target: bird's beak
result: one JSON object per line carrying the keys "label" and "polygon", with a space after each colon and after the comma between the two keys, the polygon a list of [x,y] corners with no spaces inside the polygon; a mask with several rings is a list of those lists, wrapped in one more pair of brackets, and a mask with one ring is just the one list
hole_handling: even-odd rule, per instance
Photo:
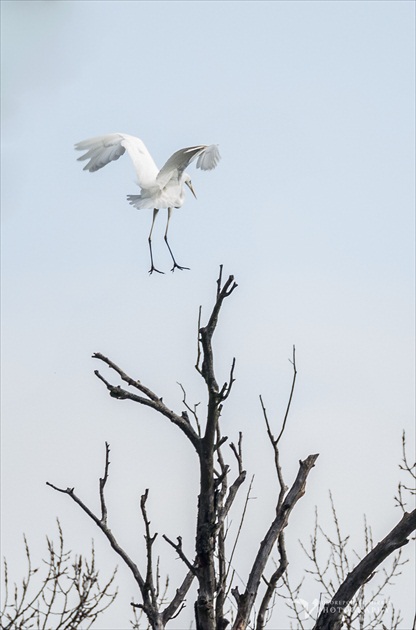
{"label": "bird's beak", "polygon": [[195,198],[197,198],[197,197],[194,190],[191,182],[190,181],[186,181],[185,183],[191,191]]}

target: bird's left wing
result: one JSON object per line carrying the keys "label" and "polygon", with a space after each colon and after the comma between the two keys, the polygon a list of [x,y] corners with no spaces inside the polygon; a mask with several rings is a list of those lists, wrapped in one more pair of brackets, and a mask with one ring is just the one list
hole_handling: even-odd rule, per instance
{"label": "bird's left wing", "polygon": [[211,170],[216,167],[220,159],[220,155],[218,145],[201,145],[182,149],[176,152],[170,157],[157,175],[157,182],[163,188],[172,178],[179,179],[183,172],[191,162],[198,157],[196,167],[205,170]]}
{"label": "bird's left wing", "polygon": [[78,143],[74,146],[77,150],[86,151],[78,160],[88,160],[87,164],[84,166],[84,170],[94,172],[102,168],[111,162],[118,159],[127,151],[135,167],[138,182],[141,187],[148,187],[155,184],[156,177],[158,173],[158,169],[145,145],[141,139],[124,133],[113,133],[102,136],[91,138]]}
{"label": "bird's left wing", "polygon": [[77,159],[80,161],[88,160],[83,170],[94,172],[102,168],[112,161],[119,159],[125,153],[125,149],[121,142],[122,138],[121,134],[108,134],[101,136],[93,137],[75,144],[75,150],[86,151],[86,153]]}

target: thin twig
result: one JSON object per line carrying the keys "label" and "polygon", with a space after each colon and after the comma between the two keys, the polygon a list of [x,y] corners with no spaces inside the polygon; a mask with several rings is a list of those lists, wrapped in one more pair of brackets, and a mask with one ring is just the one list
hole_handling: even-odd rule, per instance
{"label": "thin twig", "polygon": [[234,444],[235,443],[230,443],[230,447],[234,454],[237,460],[238,466],[239,474],[241,474],[243,470],[242,461],[242,432],[239,432],[239,437],[238,444],[237,448]]}
{"label": "thin twig", "polygon": [[118,373],[124,381],[133,386],[145,395],[140,396],[122,388],[119,386],[115,386],[110,383],[102,376],[98,370],[94,370],[94,374],[106,385],[111,397],[122,400],[130,400],[151,408],[168,418],[171,422],[179,427],[185,434],[191,442],[198,453],[200,449],[200,438],[186,417],[176,414],[164,404],[163,399],[155,394],[152,390],[140,383],[140,381],[134,381],[109,359],[100,353],[95,353],[93,357],[101,360]]}
{"label": "thin twig", "polygon": [[[188,404],[186,398],[186,392],[184,388],[181,383],[178,382],[183,394],[183,398],[182,402],[186,407],[189,412],[193,415],[197,428],[198,436],[201,436],[201,429],[198,417],[196,412],[196,408],[198,407],[200,403],[195,404],[193,410]],[[184,414],[187,412],[183,412],[185,413],[182,413],[182,417],[187,417],[187,413],[186,416]]]}
{"label": "thin twig", "polygon": [[196,564],[192,564],[188,559],[184,553],[182,547],[182,538],[180,537],[177,538],[177,544],[170,539],[164,534],[161,536],[173,547],[187,567],[193,574],[193,575],[197,575],[197,569]]}
{"label": "thin twig", "polygon": [[289,398],[281,430],[276,440],[276,445],[278,444],[284,432],[290,409],[293,395],[295,386],[297,373],[295,355],[295,346],[293,345],[292,361],[290,361],[293,367],[293,377],[291,389]]}
{"label": "thin twig", "polygon": [[267,412],[263,402],[262,395],[259,396],[263,414],[265,421],[267,429],[267,433],[273,449],[274,453],[274,457],[275,467],[279,483],[280,489],[276,509],[279,509],[283,503],[284,497],[289,487],[284,483],[283,473],[280,462],[280,455],[279,450],[277,445],[278,441],[274,436],[271,430],[269,421],[268,420]]}
{"label": "thin twig", "polygon": [[230,585],[227,592],[227,597],[229,593],[231,588],[231,579],[229,582],[228,579],[229,572],[232,567],[232,563],[234,555],[242,529],[243,523],[245,519],[247,509],[252,487],[254,480],[254,475],[253,475],[250,482],[245,501],[238,528],[237,533],[230,556],[228,563],[228,567],[226,577],[227,581]]}
{"label": "thin twig", "polygon": [[233,383],[235,382],[234,375],[235,363],[236,361],[234,357],[232,363],[232,364],[230,372],[229,383],[225,382],[219,394],[219,399],[220,397],[221,401],[225,401],[228,397],[231,391]]}

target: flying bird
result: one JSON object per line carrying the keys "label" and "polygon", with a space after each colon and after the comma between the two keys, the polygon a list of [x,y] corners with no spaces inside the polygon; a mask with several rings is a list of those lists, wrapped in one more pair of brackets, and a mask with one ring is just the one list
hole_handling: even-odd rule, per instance
{"label": "flying bird", "polygon": [[154,266],[152,248],[152,233],[156,217],[160,209],[166,208],[168,212],[164,238],[173,262],[172,272],[176,269],[190,269],[177,264],[168,241],[168,229],[173,208],[179,208],[183,205],[185,197],[184,185],[186,185],[196,198],[190,176],[185,171],[189,164],[196,159],[196,168],[203,170],[211,170],[216,167],[220,159],[220,154],[217,145],[200,145],[181,149],[175,152],[159,170],[142,140],[136,137],[121,133],[114,133],[96,137],[79,142],[74,146],[78,150],[87,152],[77,160],[88,160],[83,170],[94,172],[102,168],[112,161],[116,160],[127,151],[132,161],[136,171],[138,185],[142,188],[140,194],[126,196],[129,203],[138,209],[153,209],[153,218],[148,239],[151,263],[150,274],[154,272],[163,273]]}

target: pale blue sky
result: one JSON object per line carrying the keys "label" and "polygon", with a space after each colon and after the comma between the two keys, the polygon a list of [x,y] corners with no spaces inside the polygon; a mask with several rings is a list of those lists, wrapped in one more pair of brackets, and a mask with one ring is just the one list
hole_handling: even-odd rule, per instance
{"label": "pale blue sky", "polygon": [[[224,412],[224,432],[233,440],[244,430],[246,468],[256,475],[253,506],[237,571],[243,578],[275,506],[269,502],[273,468],[258,402],[259,392],[279,424],[291,381],[289,358],[296,343],[299,374],[298,386],[282,455],[288,483],[295,475],[298,459],[319,451],[320,457],[288,529],[291,570],[298,577],[304,562],[296,538],[308,539],[316,503],[326,514],[331,487],[346,530],[353,533],[355,549],[361,550],[362,515],[365,511],[378,541],[400,517],[392,499],[397,485],[402,428],[414,439],[414,2],[334,2],[31,2],[2,2],[2,125],[3,353],[2,552],[20,568],[21,535],[25,531],[38,553],[59,514],[71,548],[84,549],[93,535],[103,567],[117,562],[97,531],[67,498],[53,493],[43,482],[74,486],[81,496],[97,507],[97,479],[101,475],[105,440],[113,446],[109,497],[111,528],[139,559],[143,554],[137,498],[146,487],[151,487],[149,508],[154,529],[171,537],[182,535],[192,548],[194,499],[197,492],[194,455],[183,437],[147,410],[112,400],[93,375],[92,352],[102,351],[181,410],[180,380],[192,402],[204,401],[204,390],[194,369],[198,305],[207,313],[213,299],[219,263],[240,285],[225,307],[216,341],[219,379],[226,379],[233,355],[237,360],[235,388]],[[148,235],[152,212],[133,210],[125,196],[137,192],[133,170],[126,156],[95,174],[84,173],[72,145],[84,138],[119,131],[142,137],[159,167],[176,149],[202,143],[218,143],[223,158],[215,172],[190,171],[198,199],[188,195],[183,208],[174,212],[169,235],[177,260],[192,270],[169,274],[170,257],[163,242],[164,216],[158,219],[154,235],[155,257],[167,274],[148,276]],[[103,628],[128,627],[128,602],[136,590],[127,572],[120,571],[123,593]],[[159,546],[168,572],[179,571],[172,552]],[[398,605],[411,614],[404,580],[397,596]],[[170,490],[175,482],[184,491],[177,508]],[[285,611],[276,611],[276,629],[287,628]],[[191,605],[173,628],[187,627]]]}

